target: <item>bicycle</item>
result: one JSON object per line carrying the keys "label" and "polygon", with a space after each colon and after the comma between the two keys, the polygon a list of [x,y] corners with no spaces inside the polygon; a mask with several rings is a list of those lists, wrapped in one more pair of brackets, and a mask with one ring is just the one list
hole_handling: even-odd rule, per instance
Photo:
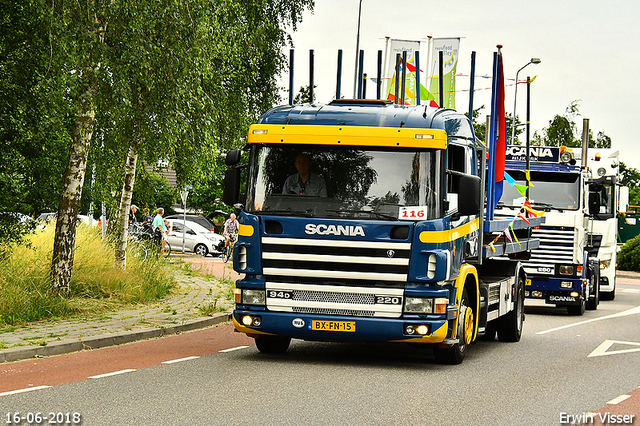
{"label": "bicycle", "polygon": [[142,224],[136,223],[132,223],[129,228],[128,247],[132,251],[133,256],[142,260],[146,260],[148,256],[150,246],[152,243],[152,235],[146,230]]}
{"label": "bicycle", "polygon": [[235,234],[229,238],[229,243],[223,250],[222,256],[224,264],[225,263],[227,263],[232,257],[234,244],[237,238],[237,234]]}

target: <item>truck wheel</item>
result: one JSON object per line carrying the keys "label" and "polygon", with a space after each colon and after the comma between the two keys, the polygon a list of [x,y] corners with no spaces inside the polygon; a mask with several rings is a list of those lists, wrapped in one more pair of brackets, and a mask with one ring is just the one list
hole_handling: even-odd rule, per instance
{"label": "truck wheel", "polygon": [[600,295],[600,299],[603,300],[611,301],[615,299],[615,284],[614,287],[612,291],[610,292],[602,292]]}
{"label": "truck wheel", "polygon": [[579,305],[575,305],[567,306],[567,311],[569,315],[580,316],[584,314],[585,310],[585,302],[582,298]]}
{"label": "truck wheel", "polygon": [[521,338],[525,316],[524,311],[524,284],[521,278],[519,280],[519,284],[517,289],[516,300],[514,305],[514,309],[499,320],[497,330],[499,340],[505,342],[518,342]]}
{"label": "truck wheel", "polygon": [[255,338],[256,345],[259,351],[263,353],[278,354],[284,353],[288,348],[290,344],[291,339],[286,337],[274,336],[260,336]]}
{"label": "truck wheel", "polygon": [[589,299],[586,305],[586,309],[591,310],[597,310],[597,308],[599,304],[600,296],[599,287],[599,283],[595,282],[594,287],[592,294],[591,293]]}
{"label": "truck wheel", "polygon": [[497,328],[496,330],[495,320],[488,323],[487,323],[484,335],[482,336],[482,340],[487,341],[494,341],[496,336]]}
{"label": "truck wheel", "polygon": [[466,354],[466,349],[471,342],[473,337],[475,321],[473,311],[468,305],[468,300],[467,291],[465,287],[460,304],[460,308],[458,320],[457,334],[458,342],[446,348],[438,348],[434,349],[434,355],[437,362],[445,364],[460,364],[463,360]]}

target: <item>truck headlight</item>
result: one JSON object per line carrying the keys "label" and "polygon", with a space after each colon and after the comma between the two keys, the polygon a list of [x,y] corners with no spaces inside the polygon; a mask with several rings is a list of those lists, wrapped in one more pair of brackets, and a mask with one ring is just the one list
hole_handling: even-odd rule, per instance
{"label": "truck headlight", "polygon": [[433,313],[433,298],[406,297],[405,300],[404,312],[407,313],[419,313],[417,314]]}
{"label": "truck headlight", "polygon": [[559,270],[559,274],[564,275],[574,275],[575,271],[575,269],[573,265],[560,265]]}
{"label": "truck headlight", "polygon": [[265,305],[266,303],[265,292],[266,291],[262,290],[242,289],[242,304],[255,305]]}
{"label": "truck headlight", "polygon": [[608,260],[604,260],[600,261],[600,269],[603,270],[608,268],[611,264],[611,260],[610,259]]}

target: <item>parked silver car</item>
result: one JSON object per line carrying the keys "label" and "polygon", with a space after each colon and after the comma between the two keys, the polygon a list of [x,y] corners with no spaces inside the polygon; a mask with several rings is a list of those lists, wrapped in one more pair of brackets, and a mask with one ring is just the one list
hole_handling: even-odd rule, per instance
{"label": "parked silver car", "polygon": [[183,228],[184,230],[184,245],[185,251],[189,251],[201,255],[205,256],[209,254],[216,256],[221,254],[224,243],[224,237],[203,227],[195,222],[188,221],[184,222],[179,219],[167,219],[167,223],[170,228],[167,239],[172,248],[172,251],[181,251],[183,246]]}

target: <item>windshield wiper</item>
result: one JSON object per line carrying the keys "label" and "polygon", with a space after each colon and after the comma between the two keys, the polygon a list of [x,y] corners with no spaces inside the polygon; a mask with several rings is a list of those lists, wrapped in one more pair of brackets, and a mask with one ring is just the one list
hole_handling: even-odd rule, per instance
{"label": "windshield wiper", "polygon": [[542,202],[533,201],[532,203],[531,201],[531,205],[537,207],[541,207],[547,211],[550,211],[551,209],[555,209],[561,212],[565,210],[564,208],[556,207],[551,204]]}
{"label": "windshield wiper", "polygon": [[501,202],[498,202],[497,207],[504,208],[508,208],[515,209],[513,208],[518,208],[521,206],[508,205],[503,202],[503,201],[499,201]]}
{"label": "windshield wiper", "polygon": [[390,215],[373,211],[365,210],[351,210],[339,209],[341,210],[335,209],[327,209],[326,212],[333,212],[339,214],[351,213],[354,214],[369,214],[371,218],[375,217],[390,220],[397,220],[397,217]]}
{"label": "windshield wiper", "polygon": [[276,209],[272,210],[268,208],[256,213],[261,214],[279,214],[294,215],[298,215],[306,217],[315,217],[311,209],[303,210],[295,210],[290,208],[282,209]]}

